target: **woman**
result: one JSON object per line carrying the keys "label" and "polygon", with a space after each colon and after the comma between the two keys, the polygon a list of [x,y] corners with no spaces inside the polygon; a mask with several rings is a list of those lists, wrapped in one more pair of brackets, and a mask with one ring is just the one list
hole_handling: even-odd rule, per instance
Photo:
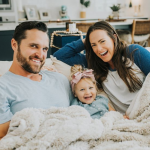
{"label": "woman", "polygon": [[85,42],[86,52],[86,56],[78,52],[83,51],[84,44],[79,40],[75,42],[68,44],[60,50],[55,53],[54,56],[70,65],[78,64],[82,64],[89,68],[94,70],[95,76],[98,83],[99,87],[102,87],[107,94],[113,104],[114,108],[118,111],[124,114],[131,103],[135,98],[141,88],[144,81],[145,77],[150,71],[150,54],[147,50],[140,46],[135,44],[127,46],[125,42],[121,41],[113,27],[105,21],[101,21],[96,23],[89,28],[87,33]]}

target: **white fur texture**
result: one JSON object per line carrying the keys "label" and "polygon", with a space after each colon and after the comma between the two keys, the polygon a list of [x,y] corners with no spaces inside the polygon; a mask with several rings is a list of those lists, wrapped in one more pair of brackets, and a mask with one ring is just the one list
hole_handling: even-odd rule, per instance
{"label": "white fur texture", "polygon": [[54,107],[47,110],[40,109],[28,108],[16,113],[13,117],[11,121],[10,126],[8,133],[0,142],[0,150],[14,150],[12,149],[21,150],[84,150],[134,150],[132,149],[141,150],[150,150],[150,93],[150,75],[148,75],[146,79],[142,88],[142,92],[138,98],[138,104],[136,109],[136,113],[132,113],[134,119],[130,120],[124,119],[120,113],[112,111],[105,114],[101,119],[97,119],[93,120],[90,116],[88,112],[83,108],[78,106],[71,106],[67,108],[56,108]]}

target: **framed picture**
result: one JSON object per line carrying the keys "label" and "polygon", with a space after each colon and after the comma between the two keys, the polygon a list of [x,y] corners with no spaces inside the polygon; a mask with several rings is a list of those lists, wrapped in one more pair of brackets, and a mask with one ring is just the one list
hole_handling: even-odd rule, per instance
{"label": "framed picture", "polygon": [[25,5],[25,10],[28,20],[38,20],[39,18],[37,8],[35,5],[27,5],[26,7]]}
{"label": "framed picture", "polygon": [[41,21],[42,20],[49,20],[51,18],[50,11],[51,10],[46,9],[48,10],[44,9],[40,9],[39,12]]}

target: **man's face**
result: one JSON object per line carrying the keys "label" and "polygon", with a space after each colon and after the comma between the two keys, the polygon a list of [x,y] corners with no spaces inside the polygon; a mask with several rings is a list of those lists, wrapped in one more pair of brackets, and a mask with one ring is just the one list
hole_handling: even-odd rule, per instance
{"label": "man's face", "polygon": [[30,73],[34,73],[35,74],[39,73],[41,69],[45,62],[47,55],[47,53],[49,45],[49,40],[47,34],[47,33],[40,31],[36,29],[31,29],[33,30],[27,30],[26,33],[26,39],[23,39],[18,47],[17,54],[16,53],[16,58],[17,60],[24,70]]}

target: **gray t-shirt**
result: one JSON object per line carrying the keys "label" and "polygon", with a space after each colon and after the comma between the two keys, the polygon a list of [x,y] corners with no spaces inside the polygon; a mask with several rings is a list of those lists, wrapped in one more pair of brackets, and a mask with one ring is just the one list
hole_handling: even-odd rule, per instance
{"label": "gray t-shirt", "polygon": [[67,78],[63,75],[59,73],[55,72],[45,71],[41,71],[40,74],[42,75],[42,79],[40,82],[31,80],[31,79],[18,75],[12,73],[8,71],[8,72],[1,77],[0,78],[0,124],[4,123],[11,120],[11,117],[17,112],[27,107],[47,109],[51,107],[51,106],[62,107],[67,107],[69,106],[72,99],[72,93],[71,91],[69,82]]}

